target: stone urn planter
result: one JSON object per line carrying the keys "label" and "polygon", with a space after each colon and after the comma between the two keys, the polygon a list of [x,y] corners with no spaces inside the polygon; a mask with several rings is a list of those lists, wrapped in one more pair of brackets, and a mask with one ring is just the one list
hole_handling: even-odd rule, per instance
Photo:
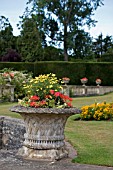
{"label": "stone urn planter", "polygon": [[102,83],[101,79],[96,79],[96,81],[95,81],[98,87],[99,85],[100,87],[101,81]]}
{"label": "stone urn planter", "polygon": [[70,78],[66,77],[65,77],[62,78],[63,83],[67,86],[68,82],[69,84]]}
{"label": "stone urn planter", "polygon": [[82,84],[84,85],[82,86],[86,86],[86,84],[88,81],[89,80],[85,77],[81,79],[80,79]]}
{"label": "stone urn planter", "polygon": [[58,109],[50,108],[34,108],[19,106],[13,106],[10,110],[13,112],[19,113],[23,118],[25,123],[26,132],[24,135],[25,140],[24,141],[22,148],[19,149],[18,154],[26,158],[45,159],[54,160],[58,160],[63,158],[68,157],[68,151],[66,148],[64,140],[65,138],[64,134],[64,130],[67,118],[72,115],[75,114],[80,113],[80,110],[76,108],[64,108],[66,109],[60,108],[62,109],[56,108]]}

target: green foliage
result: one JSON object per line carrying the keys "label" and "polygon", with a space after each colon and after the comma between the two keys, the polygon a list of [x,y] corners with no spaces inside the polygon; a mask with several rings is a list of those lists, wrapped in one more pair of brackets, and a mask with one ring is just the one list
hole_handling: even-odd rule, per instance
{"label": "green foliage", "polygon": [[6,82],[3,76],[2,75],[1,73],[0,75],[0,85],[5,85],[6,83]]}
{"label": "green foliage", "polygon": [[[27,2],[32,4],[32,8],[31,12],[32,14],[36,13],[36,16],[39,17],[39,24],[39,28],[44,31],[45,35],[50,38],[50,43],[56,44],[59,43],[63,42],[64,54],[64,60],[67,61],[68,61],[68,50],[72,44],[73,38],[76,33],[76,31],[84,25],[86,25],[90,26],[94,24],[95,24],[95,22],[92,18],[92,15],[97,8],[102,5],[102,1],[104,0],[97,0],[95,1],[91,0],[90,3],[87,1],[83,2],[85,1],[64,0],[60,1],[61,0],[54,1],[56,0],[47,0],[49,1],[43,0],[38,0],[37,2],[34,0],[27,0],[29,1]],[[28,12],[26,9],[26,14],[28,14]],[[39,15],[40,16],[42,17],[40,19]],[[43,27],[42,25],[43,22]]]}
{"label": "green foliage", "polygon": [[113,44],[112,41],[112,36],[106,36],[104,39],[102,33],[98,36],[99,37],[95,39],[97,40],[93,42],[93,50],[95,54],[95,58],[100,58],[100,61],[106,61],[108,60],[103,60],[104,54],[105,54],[111,49],[112,49]]}
{"label": "green foliage", "polygon": [[51,74],[52,73],[45,75],[46,74],[42,75],[38,75],[40,76],[33,78],[35,79],[32,79],[25,84],[24,87],[26,94],[26,95],[30,96],[28,95],[32,96],[38,94],[38,95],[42,100],[48,93],[49,95],[49,93],[51,89],[56,91],[60,91],[61,89],[61,85],[58,83],[60,83],[55,74]]}
{"label": "green foliage", "polygon": [[21,35],[18,39],[17,43],[18,47],[18,51],[19,51],[22,57],[22,61],[27,61],[31,62],[43,60],[43,49],[41,43],[42,43],[42,39],[40,35],[41,33],[38,29],[38,25],[35,19],[36,18],[32,16],[31,18],[26,18],[22,20],[21,28],[22,27]]}
{"label": "green foliage", "polygon": [[113,53],[111,54],[106,54],[102,55],[101,61],[104,62],[113,62]]}
{"label": "green foliage", "polygon": [[[32,74],[31,73],[27,73],[26,75],[25,71],[16,71],[10,68],[5,68],[1,70],[0,69],[1,74],[0,75],[0,81],[1,79],[0,85],[4,85],[4,87],[7,83],[7,80],[12,86],[13,84],[15,88],[14,89],[14,95],[15,99],[19,99],[17,98],[21,97],[25,96],[25,91],[23,87],[23,85],[27,83],[28,80],[29,82],[32,77]],[[5,94],[2,95],[2,99],[8,99],[10,94],[6,93],[8,94],[3,95]]]}
{"label": "green foliage", "polygon": [[86,60],[90,59],[94,59],[94,55],[92,49],[92,39],[89,34],[90,33],[88,33],[83,30],[78,30],[74,38],[74,48],[73,45],[71,45],[70,49],[72,49],[72,46],[74,51],[73,54],[73,58],[78,59],[84,59],[84,60],[88,59]]}
{"label": "green foliage", "polygon": [[63,53],[62,55],[63,51],[64,50],[56,48],[52,46],[48,46],[44,48],[43,53],[43,61],[58,61],[63,60]]}
{"label": "green foliage", "polygon": [[85,74],[85,68],[84,64],[81,63],[77,64],[79,63],[67,62],[38,62],[36,63],[35,64],[35,70],[34,74],[37,75],[42,74],[42,71],[45,75],[45,73],[49,73],[52,72],[57,75],[58,78],[67,77],[71,78],[70,79],[70,84],[80,84],[80,79],[83,74]]}
{"label": "green foliage", "polygon": [[13,42],[13,30],[11,24],[9,22],[8,18],[4,17],[5,16],[0,16],[0,56],[3,56],[5,52],[8,48],[12,48]]}
{"label": "green foliage", "polygon": [[13,70],[22,71],[26,70],[26,71],[30,72],[34,72],[34,63],[28,62],[30,63],[25,62],[27,63],[21,62],[0,62],[0,70],[1,70],[5,68],[9,68],[8,69],[12,68]]}
{"label": "green foliage", "polygon": [[[69,84],[74,85],[79,85],[81,84],[80,79],[84,77],[88,77],[88,81],[87,85],[95,85],[95,80],[99,77],[102,81],[101,85],[104,86],[112,86],[113,84],[113,75],[112,77],[113,71],[113,63],[111,62],[72,62],[54,61],[41,61],[39,62],[30,63],[19,62],[21,63],[12,62],[6,63],[8,62],[0,62],[0,69],[7,68],[13,68],[13,70],[15,70],[19,71],[26,70],[33,73],[33,77],[37,76],[41,74],[45,74],[54,73],[59,78],[65,77],[69,77],[70,79],[70,80]],[[109,82],[108,80],[109,77]]]}

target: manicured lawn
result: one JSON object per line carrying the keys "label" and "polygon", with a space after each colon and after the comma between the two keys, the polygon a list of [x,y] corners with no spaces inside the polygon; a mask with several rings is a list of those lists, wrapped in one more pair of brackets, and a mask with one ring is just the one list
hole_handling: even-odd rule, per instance
{"label": "manicured lawn", "polygon": [[73,105],[79,108],[83,106],[84,105],[89,105],[96,102],[98,103],[106,101],[107,102],[113,102],[113,93],[111,93],[104,95],[100,96],[86,97],[77,97],[73,99]]}
{"label": "manicured lawn", "polygon": [[[113,122],[111,121],[80,121],[82,120],[76,121],[74,120],[76,116],[77,115],[74,115],[69,118],[66,124],[65,132],[66,140],[70,141],[77,151],[78,155],[77,158],[73,159],[73,162],[75,162],[87,164],[93,164],[100,165],[113,166]],[[78,109],[79,108],[84,105],[88,105],[94,103],[95,101],[98,102],[102,102],[104,101],[109,102],[113,102],[113,93],[112,93],[102,96],[88,97],[74,98],[73,101],[74,107],[75,105]],[[9,109],[12,105],[16,105],[18,103],[9,103],[3,104],[4,103],[0,104],[0,115],[5,115],[20,118],[22,117],[20,115],[9,111]]]}
{"label": "manicured lawn", "polygon": [[65,135],[68,141],[72,142],[71,143],[77,151],[78,155],[78,157],[72,160],[75,162],[86,164],[93,164],[100,165],[113,166],[113,126],[113,122],[111,121],[74,121],[74,116],[73,116],[68,119],[65,130]]}

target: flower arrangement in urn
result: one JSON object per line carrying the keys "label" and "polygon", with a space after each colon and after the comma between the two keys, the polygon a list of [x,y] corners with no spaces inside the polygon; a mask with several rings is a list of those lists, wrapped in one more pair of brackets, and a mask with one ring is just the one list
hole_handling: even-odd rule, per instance
{"label": "flower arrangement in urn", "polygon": [[62,78],[63,83],[67,84],[68,82],[69,84],[70,78],[66,77],[65,77]]}
{"label": "flower arrangement in urn", "polygon": [[19,104],[26,107],[44,108],[65,108],[72,107],[72,103],[71,105],[72,99],[68,95],[64,95],[64,94],[60,92],[62,88],[62,86],[60,84],[60,79],[59,81],[55,74],[50,73],[50,74],[39,75],[39,76],[32,79],[28,82],[27,83],[24,87],[26,94],[26,96],[21,100],[19,100]]}
{"label": "flower arrangement in urn", "polygon": [[101,83],[102,82],[101,79],[97,78],[96,81],[97,86],[99,86]]}
{"label": "flower arrangement in urn", "polygon": [[80,79],[82,84],[83,84],[84,87],[85,85],[88,81],[89,80],[85,77],[81,79]]}

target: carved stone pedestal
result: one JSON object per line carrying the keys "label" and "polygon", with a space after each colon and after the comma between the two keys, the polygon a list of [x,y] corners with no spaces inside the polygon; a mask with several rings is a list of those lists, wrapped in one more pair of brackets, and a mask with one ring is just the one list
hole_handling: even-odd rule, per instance
{"label": "carved stone pedestal", "polygon": [[20,106],[15,106],[10,110],[19,113],[23,118],[25,123],[26,131],[25,135],[24,136],[25,140],[23,144],[23,147],[19,149],[18,154],[22,156],[27,158],[44,159],[58,160],[68,156],[68,151],[66,148],[64,140],[65,136],[64,135],[64,129],[67,118],[73,114],[80,113],[80,110],[79,110],[75,108],[57,109],[43,108],[27,108]]}

